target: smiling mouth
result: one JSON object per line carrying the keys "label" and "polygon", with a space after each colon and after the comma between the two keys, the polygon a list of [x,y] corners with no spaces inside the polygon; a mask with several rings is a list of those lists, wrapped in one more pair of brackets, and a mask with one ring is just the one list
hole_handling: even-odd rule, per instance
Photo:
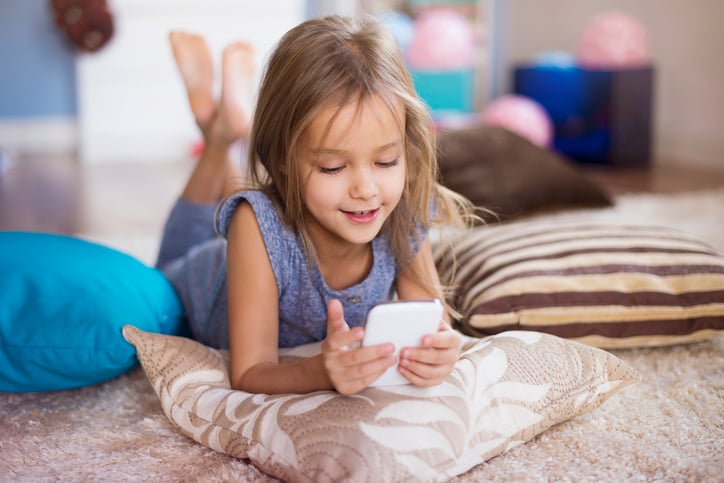
{"label": "smiling mouth", "polygon": [[367,223],[374,220],[379,212],[379,208],[375,209],[362,211],[349,211],[341,210],[347,218],[356,223]]}

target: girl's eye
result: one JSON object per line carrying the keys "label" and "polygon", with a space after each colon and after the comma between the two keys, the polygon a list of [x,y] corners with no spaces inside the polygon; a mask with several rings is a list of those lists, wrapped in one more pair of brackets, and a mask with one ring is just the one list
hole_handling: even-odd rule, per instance
{"label": "girl's eye", "polygon": [[320,167],[319,169],[321,173],[326,174],[334,174],[339,173],[342,169],[342,167],[335,167],[331,168],[327,167]]}
{"label": "girl's eye", "polygon": [[380,167],[384,168],[388,168],[393,167],[399,165],[399,159],[397,159],[387,162],[379,162],[376,164]]}

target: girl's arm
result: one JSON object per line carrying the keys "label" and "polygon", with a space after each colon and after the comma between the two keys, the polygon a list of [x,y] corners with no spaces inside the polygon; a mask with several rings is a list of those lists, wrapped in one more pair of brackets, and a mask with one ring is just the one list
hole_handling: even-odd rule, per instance
{"label": "girl's arm", "polygon": [[320,356],[285,365],[278,364],[278,290],[276,281],[256,217],[249,203],[242,203],[233,214],[229,229],[227,253],[230,363],[231,388],[256,393],[271,393],[290,392],[303,393],[332,387],[324,369]]}
{"label": "girl's arm", "polygon": [[[421,348],[402,348],[400,355],[400,371],[409,381],[418,386],[432,386],[440,383],[449,375],[458,359],[462,340],[460,334],[450,328],[449,322],[449,314],[445,312],[437,333],[423,336]],[[422,244],[417,255],[410,265],[401,273],[396,282],[396,288],[399,300],[414,300],[436,298],[443,300],[442,289],[434,262],[429,239]]]}
{"label": "girl's arm", "polygon": [[337,301],[331,302],[327,320],[328,335],[322,345],[322,354],[288,364],[280,364],[278,359],[279,297],[276,281],[261,233],[252,208],[248,203],[242,203],[233,214],[228,235],[227,257],[230,359],[230,375],[232,388],[254,393],[306,393],[318,390],[336,389],[345,394],[357,392],[381,375],[387,367],[395,362],[391,354],[393,348],[385,345],[355,349],[348,348],[362,338],[362,330],[349,330],[344,321],[341,304]]}
{"label": "girl's arm", "polygon": [[[396,281],[396,289],[399,300],[418,300],[438,298],[443,302],[442,286],[436,269],[429,239],[426,239],[422,244],[417,255],[409,265],[398,277]],[[450,320],[446,310],[443,315],[445,321]]]}

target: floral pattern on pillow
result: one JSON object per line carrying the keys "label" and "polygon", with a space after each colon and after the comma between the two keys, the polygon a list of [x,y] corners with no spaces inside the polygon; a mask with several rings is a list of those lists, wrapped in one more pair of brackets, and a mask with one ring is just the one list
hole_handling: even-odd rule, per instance
{"label": "floral pattern on pillow", "polygon": [[[288,481],[365,481],[438,480],[450,478],[540,434],[550,427],[596,407],[616,392],[638,380],[636,372],[610,353],[550,335],[531,332],[510,332],[483,339],[466,338],[461,357],[448,381],[433,388],[419,388],[409,385],[372,387],[350,397],[329,390],[309,394],[263,395],[230,390],[227,353],[206,347],[189,339],[150,333],[126,325],[123,334],[133,346],[168,418],[182,433],[219,452],[250,460],[266,473]],[[319,350],[318,343],[283,352],[282,360],[307,356]]]}

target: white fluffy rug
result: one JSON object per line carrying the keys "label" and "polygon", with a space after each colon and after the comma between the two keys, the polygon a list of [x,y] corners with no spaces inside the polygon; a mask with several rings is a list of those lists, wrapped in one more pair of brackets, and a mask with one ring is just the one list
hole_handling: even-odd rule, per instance
{"label": "white fluffy rug", "polygon": [[592,220],[615,222],[623,222],[632,224],[668,226],[679,229],[697,237],[724,253],[724,188],[714,190],[700,191],[670,195],[650,194],[634,194],[621,196],[613,207],[602,209],[593,209],[547,216],[582,217]]}
{"label": "white fluffy rug", "polygon": [[[459,476],[455,481],[719,481],[724,473],[724,336],[701,343],[664,348],[619,351],[615,352],[643,375],[643,382],[621,392],[598,409],[557,426],[530,441]],[[0,394],[0,481],[269,481],[268,477],[244,462],[216,453],[179,434],[165,418],[159,403],[140,369],[135,369],[120,378],[99,385],[71,391],[31,394]],[[613,208],[547,216],[580,216],[602,220],[671,226],[685,230],[724,252],[724,189],[714,191],[667,196],[649,195],[623,196]],[[124,250],[149,263],[153,259],[157,243],[155,235],[142,233],[124,237],[86,234],[91,238]]]}

